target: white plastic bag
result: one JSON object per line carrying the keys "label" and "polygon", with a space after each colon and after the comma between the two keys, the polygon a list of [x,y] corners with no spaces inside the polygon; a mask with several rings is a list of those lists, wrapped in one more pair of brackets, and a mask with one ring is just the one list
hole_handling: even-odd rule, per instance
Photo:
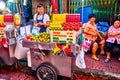
{"label": "white plastic bag", "polygon": [[40,30],[40,28],[36,27],[35,26],[32,30],[32,34],[38,34]]}
{"label": "white plastic bag", "polygon": [[18,60],[24,58],[28,57],[27,56],[27,53],[29,50],[30,49],[22,46],[22,41],[18,41],[15,49],[15,56]]}
{"label": "white plastic bag", "polygon": [[76,61],[76,66],[79,68],[86,68],[85,62],[84,59],[85,52],[84,54],[83,46],[79,54],[77,55],[76,59],[75,63]]}

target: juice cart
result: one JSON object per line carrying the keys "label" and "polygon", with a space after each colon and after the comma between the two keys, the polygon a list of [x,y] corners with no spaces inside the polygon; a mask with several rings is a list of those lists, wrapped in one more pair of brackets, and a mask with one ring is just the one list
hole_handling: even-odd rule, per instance
{"label": "juice cart", "polygon": [[[57,80],[57,75],[65,76],[67,77],[71,77],[71,70],[72,58],[67,56],[53,55],[51,52],[51,50],[53,50],[55,46],[55,43],[51,43],[35,42],[31,41],[23,40],[22,44],[24,48],[25,47],[30,48],[31,58],[32,66],[32,70],[35,70],[36,71],[36,75],[39,80]],[[74,44],[71,44],[71,51],[75,53],[78,53],[80,49],[79,48],[79,47]],[[59,52],[62,53],[62,52],[63,51]]]}
{"label": "juice cart", "polygon": [[16,50],[18,50],[18,47],[20,51],[21,50],[20,52],[19,50],[19,54],[21,51],[23,52],[21,49],[20,47],[17,46],[18,42],[19,41],[20,42],[18,39],[18,33],[16,27],[15,29],[16,25],[14,25],[14,20],[15,22],[14,17],[12,14],[3,14],[5,15],[0,15],[0,20],[1,18],[0,23],[0,65],[7,64],[7,65],[11,65],[15,63],[17,59],[15,58],[17,58],[15,54]]}
{"label": "juice cart", "polygon": [[[25,47],[30,48],[31,62],[31,66],[33,71],[34,69],[36,72],[37,78],[40,80],[57,80],[57,75],[59,75],[72,78],[71,66],[73,61],[72,62],[72,57],[68,56],[64,53],[66,51],[63,48],[65,42],[66,43],[70,44],[69,50],[66,50],[67,51],[71,51],[71,53],[79,53],[80,49],[80,47],[76,45],[77,40],[76,37],[77,33],[82,25],[82,23],[80,21],[80,15],[78,14],[72,14],[68,15],[62,14],[53,14],[52,18],[52,22],[50,24],[50,28],[49,26],[50,31],[48,31],[50,34],[50,38],[49,36],[50,42],[45,42],[43,41],[47,39],[46,34],[45,36],[43,32],[42,34],[44,35],[42,37],[38,37],[42,35],[41,34],[34,37],[33,39],[27,40],[23,40],[22,44],[24,48]],[[60,42],[62,47],[60,50],[57,55],[54,55],[52,51],[53,51],[58,48],[56,48],[56,43]],[[69,21],[72,20],[74,21]],[[36,41],[31,41],[34,40]],[[33,32],[35,32],[34,30]],[[29,39],[29,37],[27,38]]]}
{"label": "juice cart", "polygon": [[14,62],[13,56],[15,48],[16,42],[15,34],[14,23],[14,19],[12,14],[6,14],[4,15],[0,15],[0,20],[1,18],[0,25],[0,53],[1,51],[0,56],[0,65],[5,64],[12,65]]}

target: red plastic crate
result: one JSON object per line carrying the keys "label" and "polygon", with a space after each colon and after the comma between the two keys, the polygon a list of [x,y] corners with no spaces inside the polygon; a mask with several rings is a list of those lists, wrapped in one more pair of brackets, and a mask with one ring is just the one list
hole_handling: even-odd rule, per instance
{"label": "red plastic crate", "polygon": [[4,17],[4,22],[14,22],[14,18],[12,14],[5,14]]}
{"label": "red plastic crate", "polygon": [[67,14],[66,17],[66,22],[80,22],[80,14]]}

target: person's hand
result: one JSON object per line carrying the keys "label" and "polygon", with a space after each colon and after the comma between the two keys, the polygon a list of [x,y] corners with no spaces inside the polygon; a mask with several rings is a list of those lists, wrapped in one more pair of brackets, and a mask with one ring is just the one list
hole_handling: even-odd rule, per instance
{"label": "person's hand", "polygon": [[113,36],[116,36],[116,33],[112,33]]}
{"label": "person's hand", "polygon": [[40,25],[44,25],[44,23],[40,22],[39,23]]}
{"label": "person's hand", "polygon": [[98,37],[93,37],[93,43],[97,38]]}
{"label": "person's hand", "polygon": [[40,27],[42,25],[39,23],[37,23],[37,27]]}
{"label": "person's hand", "polygon": [[120,35],[117,35],[118,38],[120,38]]}
{"label": "person's hand", "polygon": [[34,24],[35,27],[37,27],[37,24]]}
{"label": "person's hand", "polygon": [[102,41],[103,39],[103,37],[101,35],[99,36]]}

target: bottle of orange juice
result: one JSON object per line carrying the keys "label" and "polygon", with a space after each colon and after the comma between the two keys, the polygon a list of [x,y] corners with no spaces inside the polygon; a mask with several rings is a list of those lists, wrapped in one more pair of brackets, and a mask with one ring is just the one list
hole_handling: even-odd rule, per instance
{"label": "bottle of orange juice", "polygon": [[4,15],[0,15],[0,22],[4,22]]}
{"label": "bottle of orange juice", "polygon": [[18,28],[20,27],[20,15],[18,14],[17,13],[14,17],[15,23],[15,27]]}

